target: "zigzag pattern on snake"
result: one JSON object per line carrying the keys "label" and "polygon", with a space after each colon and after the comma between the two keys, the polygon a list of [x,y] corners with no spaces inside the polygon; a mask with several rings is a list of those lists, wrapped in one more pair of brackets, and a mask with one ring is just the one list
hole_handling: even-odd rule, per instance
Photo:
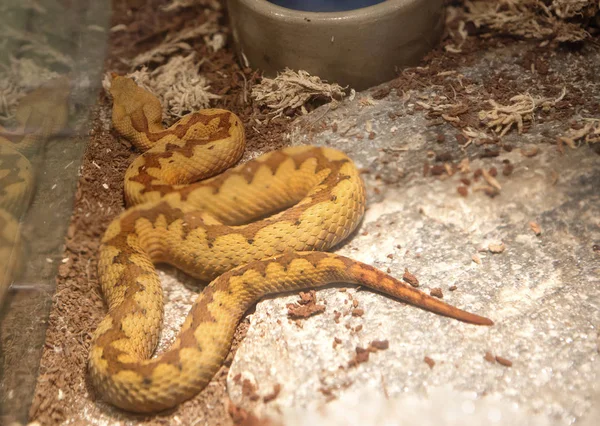
{"label": "zigzag pattern on snake", "polygon": [[[211,109],[190,114],[166,129],[162,127],[160,101],[127,78],[115,76],[112,81],[113,125],[118,132],[146,152],[134,161],[126,173],[125,198],[132,206],[113,221],[104,235],[99,255],[99,277],[109,311],[95,332],[89,359],[89,370],[94,387],[112,404],[133,412],[153,412],[172,407],[193,396],[208,384],[228,353],[236,326],[247,309],[265,295],[317,287],[338,282],[359,284],[431,311],[474,324],[492,325],[489,319],[460,310],[426,294],[368,265],[337,255],[324,252],[343,240],[358,226],[365,209],[364,186],[355,165],[344,153],[333,149],[310,146],[292,147],[269,153],[230,169],[241,157],[245,144],[243,127],[239,119],[230,111]],[[200,293],[172,346],[159,356],[152,358],[162,324],[163,307],[161,286],[154,263],[167,262],[200,279],[212,282]]]}

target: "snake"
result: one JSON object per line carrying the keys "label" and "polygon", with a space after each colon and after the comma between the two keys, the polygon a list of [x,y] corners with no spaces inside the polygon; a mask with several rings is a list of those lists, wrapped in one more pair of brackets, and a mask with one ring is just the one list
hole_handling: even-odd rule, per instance
{"label": "snake", "polygon": [[24,245],[20,230],[20,220],[30,204],[34,192],[35,176],[35,169],[38,165],[39,156],[48,140],[59,133],[67,123],[69,110],[67,101],[70,94],[69,76],[61,76],[44,83],[20,99],[15,112],[16,128],[8,130],[0,126],[0,310],[6,293],[9,287],[22,271],[24,260]]}
{"label": "snake", "polygon": [[[113,101],[112,124],[117,133],[142,151],[125,172],[124,198],[128,207],[110,223],[102,239],[98,255],[98,276],[108,310],[94,332],[88,359],[88,369],[93,386],[105,401],[126,411],[141,413],[159,412],[174,407],[197,394],[210,382],[228,354],[236,327],[247,310],[265,296],[342,283],[356,284],[439,314],[477,325],[493,325],[490,319],[454,307],[371,266],[327,251],[349,237],[359,224],[366,208],[365,186],[354,162],[343,152],[329,147],[291,146],[264,154],[236,166],[245,149],[245,135],[242,122],[233,112],[222,109],[206,109],[193,112],[181,118],[169,127],[163,127],[161,101],[126,76],[113,75],[110,92]],[[157,263],[167,263],[202,281],[210,282],[197,296],[174,342],[161,354],[154,356],[163,321],[163,294],[156,268]]]}

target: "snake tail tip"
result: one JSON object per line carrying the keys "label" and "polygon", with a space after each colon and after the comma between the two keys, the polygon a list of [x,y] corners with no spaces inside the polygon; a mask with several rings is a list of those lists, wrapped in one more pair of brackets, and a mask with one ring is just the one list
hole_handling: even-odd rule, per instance
{"label": "snake tail tip", "polygon": [[475,324],[478,325],[487,326],[491,326],[495,325],[494,321],[491,320],[491,319],[484,317],[480,317],[480,320]]}

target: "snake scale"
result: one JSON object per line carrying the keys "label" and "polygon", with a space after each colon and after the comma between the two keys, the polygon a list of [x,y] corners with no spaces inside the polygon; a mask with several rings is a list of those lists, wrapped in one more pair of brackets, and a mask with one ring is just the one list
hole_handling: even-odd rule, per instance
{"label": "snake scale", "polygon": [[[208,384],[228,353],[236,326],[247,309],[265,295],[317,287],[338,282],[359,284],[431,311],[474,324],[492,325],[489,319],[460,310],[426,294],[368,265],[325,251],[345,239],[357,226],[365,210],[365,190],[357,168],[345,154],[334,149],[311,146],[291,147],[268,153],[231,169],[242,155],[246,143],[241,120],[230,111],[209,109],[189,114],[165,130],[161,123],[161,105],[153,95],[139,87],[129,78],[113,76],[110,92],[113,98],[113,125],[117,132],[144,152],[129,167],[125,176],[125,198],[130,207],[112,222],[104,235],[99,253],[99,277],[109,311],[95,332],[89,358],[89,370],[93,385],[107,401],[125,410],[144,413],[164,410],[192,397]],[[164,353],[151,359],[162,326],[163,306],[161,285],[154,264],[167,262],[197,278],[211,282],[198,296],[175,341]]]}

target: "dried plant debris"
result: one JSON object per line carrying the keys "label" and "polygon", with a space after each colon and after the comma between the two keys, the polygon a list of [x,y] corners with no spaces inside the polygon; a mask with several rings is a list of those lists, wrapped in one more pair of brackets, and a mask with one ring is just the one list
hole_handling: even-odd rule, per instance
{"label": "dried plant debris", "polygon": [[[479,121],[484,125],[485,129],[476,129],[472,122],[465,122],[461,117],[470,112],[472,107],[480,103],[479,97],[481,93],[475,88],[471,88],[466,96],[459,102],[449,103],[446,96],[434,94],[422,95],[419,101],[414,102],[417,108],[427,111],[427,117],[433,119],[439,117],[456,127],[460,128],[464,139],[463,147],[467,147],[472,141],[479,145],[492,141],[496,141],[507,134],[511,129],[516,128],[519,134],[523,133],[525,125],[533,123],[535,117],[534,113],[540,110],[547,112],[565,97],[567,88],[563,88],[556,98],[535,97],[528,93],[512,96],[508,105],[503,105],[493,99],[489,99],[484,102],[490,107],[479,110],[478,117]],[[463,76],[459,74],[449,74],[447,84],[453,85],[455,79],[458,84],[463,85]]]}
{"label": "dried plant debris", "polygon": [[[179,118],[190,112],[200,109],[209,107],[212,101],[220,98],[220,96],[210,92],[210,84],[205,77],[198,73],[199,64],[194,53],[187,56],[174,56],[166,63],[149,72],[146,67],[128,74],[141,87],[156,95],[159,99],[163,108],[163,117]],[[107,74],[103,82],[104,89],[109,92],[111,77]]]}
{"label": "dried plant debris", "polygon": [[166,5],[161,7],[162,10],[168,12],[176,12],[182,9],[192,7],[207,7],[217,11],[222,9],[222,4],[217,0],[172,0]]}
{"label": "dried plant debris", "polygon": [[479,119],[490,129],[491,129],[501,137],[515,126],[519,134],[523,133],[524,122],[529,122],[533,121],[534,117],[533,113],[539,108],[547,111],[566,96],[566,88],[563,88],[561,93],[556,99],[544,98],[535,98],[528,94],[520,94],[515,96],[510,99],[511,104],[507,105],[502,105],[491,99],[487,101],[492,108],[488,110],[483,110],[479,112]]}
{"label": "dried plant debris", "polygon": [[218,33],[218,26],[215,19],[211,19],[198,26],[188,27],[177,33],[168,33],[164,41],[153,49],[142,53],[133,58],[129,63],[134,68],[153,63],[162,63],[175,54],[183,52],[189,52],[194,49],[188,42],[201,37],[211,37]]}
{"label": "dried plant debris", "polygon": [[591,36],[584,28],[585,19],[572,19],[581,17],[584,12],[589,18],[594,16],[598,11],[599,6],[597,2],[578,0],[500,0],[496,1],[481,0],[477,1],[465,1],[467,11],[464,17],[465,21],[472,24],[480,31],[486,30],[501,35],[548,41],[553,40],[559,42],[578,42],[586,39]]}
{"label": "dried plant debris", "polygon": [[[259,84],[253,86],[251,94],[257,105],[265,107],[269,110],[268,114],[273,117],[280,116],[284,114],[291,114],[299,109],[305,114],[307,103],[317,100],[336,103],[344,98],[347,94],[345,88],[335,83],[331,84],[321,80],[319,77],[310,75],[308,72],[301,70],[296,72],[290,69],[286,69],[273,79],[265,77]],[[351,91],[350,96],[355,92]]]}
{"label": "dried plant debris", "polygon": [[587,118],[583,120],[583,123],[577,123],[576,128],[572,128],[564,135],[559,138],[559,141],[564,143],[573,149],[576,148],[577,144],[583,142],[588,143],[596,143],[600,142],[600,119]]}

